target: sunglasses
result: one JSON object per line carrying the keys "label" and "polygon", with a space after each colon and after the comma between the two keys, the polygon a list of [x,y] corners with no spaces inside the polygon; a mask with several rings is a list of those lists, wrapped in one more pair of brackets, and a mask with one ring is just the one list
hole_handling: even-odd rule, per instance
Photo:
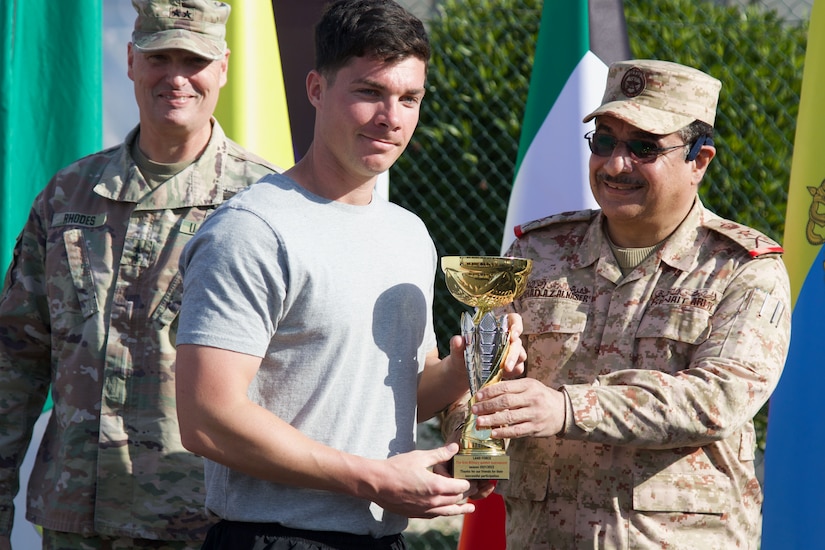
{"label": "sunglasses", "polygon": [[589,148],[594,155],[601,157],[610,157],[616,148],[620,143],[624,143],[632,158],[637,161],[646,162],[651,162],[660,156],[676,149],[684,148],[688,144],[683,144],[667,147],[659,147],[656,142],[642,139],[620,140],[608,134],[598,133],[594,130],[587,133],[584,137],[588,142]]}

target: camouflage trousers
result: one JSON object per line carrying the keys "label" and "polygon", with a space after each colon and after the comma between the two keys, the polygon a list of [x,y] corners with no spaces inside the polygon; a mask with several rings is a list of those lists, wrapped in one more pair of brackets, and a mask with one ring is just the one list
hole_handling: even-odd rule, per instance
{"label": "camouflage trousers", "polygon": [[42,550],[126,550],[135,549],[168,550],[200,550],[202,542],[198,541],[164,541],[123,537],[96,536],[88,537],[75,533],[68,533],[44,529]]}

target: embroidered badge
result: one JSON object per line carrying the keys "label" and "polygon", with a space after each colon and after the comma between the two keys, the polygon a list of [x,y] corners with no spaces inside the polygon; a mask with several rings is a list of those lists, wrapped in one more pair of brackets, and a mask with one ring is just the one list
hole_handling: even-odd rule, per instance
{"label": "embroidered badge", "polygon": [[63,212],[54,214],[52,221],[52,227],[73,226],[99,227],[106,223],[106,213],[96,214],[89,214],[77,212]]}
{"label": "embroidered badge", "polygon": [[182,220],[180,226],[180,233],[188,235],[194,235],[201,224],[193,221]]}
{"label": "embroidered badge", "polygon": [[629,98],[635,97],[639,95],[644,91],[646,84],[645,76],[643,71],[637,67],[633,67],[626,72],[622,79],[621,86],[622,93]]}
{"label": "embroidered badge", "polygon": [[558,298],[570,300],[586,304],[591,303],[593,299],[592,292],[589,288],[573,285],[569,285],[567,281],[562,281],[542,279],[536,280],[528,280],[527,288],[521,298]]}
{"label": "embroidered badge", "polygon": [[193,20],[193,15],[191,11],[182,7],[180,0],[172,3],[177,5],[170,6],[169,17],[172,18],[184,19],[189,20]]}
{"label": "embroidered badge", "polygon": [[806,228],[806,236],[809,243],[814,246],[817,246],[825,243],[825,179],[817,188],[809,186],[806,188],[812,197],[811,205],[809,209],[809,219]]}
{"label": "embroidered badge", "polygon": [[719,296],[718,292],[708,289],[677,288],[663,289],[655,291],[649,303],[653,306],[664,304],[671,304],[691,306],[711,312],[714,310],[719,301]]}

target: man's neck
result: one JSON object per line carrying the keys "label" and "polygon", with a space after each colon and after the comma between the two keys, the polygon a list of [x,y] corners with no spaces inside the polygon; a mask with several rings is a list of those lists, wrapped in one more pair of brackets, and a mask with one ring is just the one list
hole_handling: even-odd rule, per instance
{"label": "man's neck", "polygon": [[197,131],[193,132],[182,132],[175,133],[159,132],[149,126],[141,125],[138,140],[138,146],[143,154],[152,161],[165,164],[173,164],[193,161],[200,157],[210,140],[212,129],[210,124]]}
{"label": "man's neck", "polygon": [[348,173],[337,164],[321,162],[310,147],[309,151],[291,168],[284,173],[308,191],[323,198],[357,206],[369,204],[372,200],[374,190],[377,180],[377,174],[369,177]]}
{"label": "man's neck", "polygon": [[657,222],[653,221],[646,222],[638,219],[619,221],[605,217],[605,225],[607,233],[612,243],[619,247],[628,248],[642,248],[654,246],[664,241],[673,234],[689,215],[695,204],[695,200],[680,216],[674,216],[668,219]]}

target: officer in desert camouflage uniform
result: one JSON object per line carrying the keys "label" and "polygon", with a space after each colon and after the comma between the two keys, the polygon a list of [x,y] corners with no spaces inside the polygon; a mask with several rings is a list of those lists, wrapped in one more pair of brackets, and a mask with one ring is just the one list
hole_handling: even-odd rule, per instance
{"label": "officer in desert camouflage uniform", "polygon": [[753,419],[778,383],[788,348],[790,330],[789,285],[779,246],[755,230],[715,216],[701,204],[696,191],[716,151],[711,142],[720,82],[697,70],[670,62],[638,60],[615,63],[610,67],[602,105],[583,120],[595,119],[595,132],[587,134],[592,153],[589,166],[591,188],[601,210],[559,214],[520,226],[509,254],[535,260],[527,290],[512,308],[523,316],[525,345],[528,351],[526,378],[496,384],[478,393],[479,426],[499,426],[492,436],[510,438],[511,478],[498,486],[506,501],[508,549],[644,548],[706,550],[757,549],[760,534],[762,493],[754,471],[755,436]]}
{"label": "officer in desert camouflage uniform", "polygon": [[19,236],[0,300],[0,534],[6,547],[13,514],[12,501],[18,482],[17,468],[50,386],[55,406],[29,482],[27,519],[44,527],[44,548],[198,548],[208,526],[204,510],[202,459],[187,452],[181,445],[176,413],[173,330],[181,299],[180,252],[209,212],[237,191],[276,168],[228,139],[212,116],[220,89],[226,81],[229,52],[224,39],[230,6],[209,0],[132,0],[138,14],[128,54],[128,75],[134,82],[140,122],[121,145],[84,158],[58,172],[34,201],[27,223]]}

